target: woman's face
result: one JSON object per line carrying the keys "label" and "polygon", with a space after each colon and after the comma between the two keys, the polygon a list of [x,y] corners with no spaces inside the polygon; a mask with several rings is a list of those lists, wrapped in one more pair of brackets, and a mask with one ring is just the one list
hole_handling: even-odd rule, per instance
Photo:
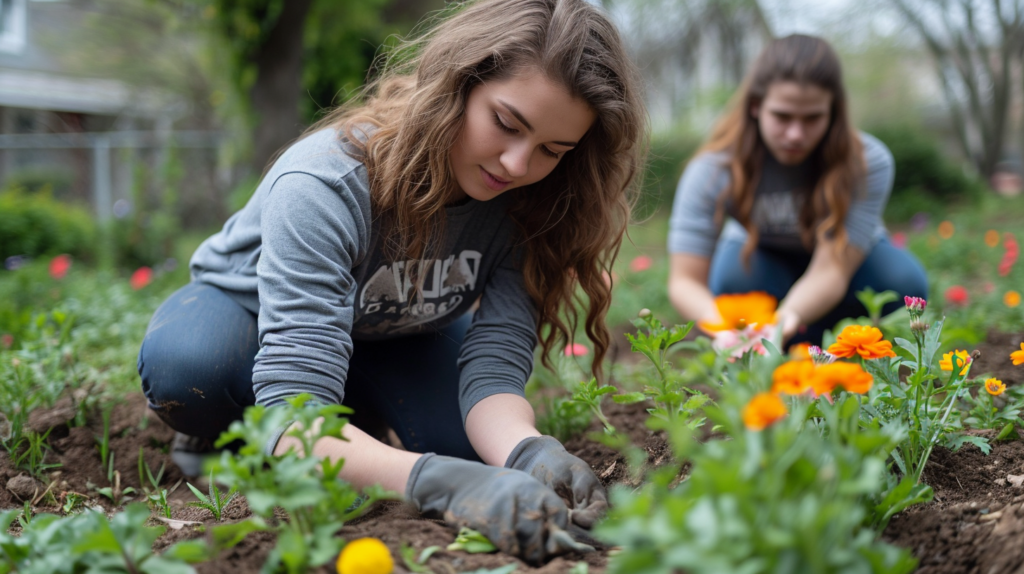
{"label": "woman's face", "polygon": [[767,147],[778,162],[784,165],[796,165],[805,160],[822,140],[830,125],[833,94],[817,85],[785,81],[771,83],[763,102],[751,107],[751,115],[758,121],[760,134]]}
{"label": "woman's face", "polygon": [[467,100],[463,129],[450,154],[450,163],[460,189],[467,195],[479,201],[488,201],[511,189],[535,183],[550,174],[567,152],[573,149],[595,121],[596,115],[587,103],[572,97],[564,87],[552,81],[540,71],[527,71],[505,79],[482,83],[472,88]]}

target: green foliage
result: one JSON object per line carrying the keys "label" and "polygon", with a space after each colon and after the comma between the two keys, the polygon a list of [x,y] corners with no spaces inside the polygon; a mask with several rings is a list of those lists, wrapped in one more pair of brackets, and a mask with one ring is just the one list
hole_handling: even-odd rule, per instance
{"label": "green foliage", "polygon": [[[395,497],[378,487],[366,488],[363,497],[348,483],[337,477],[345,460],[321,459],[313,454],[313,444],[325,437],[340,438],[342,429],[348,420],[340,416],[352,412],[345,406],[306,404],[312,397],[304,394],[288,400],[287,404],[268,408],[260,405],[246,408],[243,421],[234,421],[218,440],[217,445],[223,446],[237,440],[243,444],[235,455],[227,451],[209,468],[219,481],[242,493],[257,519],[246,522],[256,529],[272,528],[278,535],[277,543],[263,571],[285,571],[296,574],[324,564],[337,555],[344,542],[334,535],[344,523],[360,515],[376,500]],[[300,449],[290,449],[282,456],[267,455],[265,450],[272,437],[284,427],[290,428],[284,436],[297,438],[301,445]],[[277,524],[275,511],[283,512],[288,519]],[[278,525],[267,528],[266,523]]]}
{"label": "green foliage", "polygon": [[446,551],[463,551],[469,553],[487,553],[494,552],[498,549],[491,541],[478,531],[466,527],[462,527],[456,536],[455,541],[448,545]]}
{"label": "green foliage", "polygon": [[675,196],[675,191],[687,161],[699,147],[699,139],[684,133],[671,133],[654,138],[651,144],[648,163],[644,175],[642,193],[634,214],[637,219],[644,219],[658,212],[668,211],[671,207]]}
{"label": "green foliage", "polygon": [[974,201],[985,192],[985,184],[974,177],[967,175],[957,162],[945,156],[937,144],[935,138],[923,129],[907,125],[886,125],[867,130],[883,142],[891,150],[895,164],[895,175],[891,202],[886,214],[891,219],[907,221],[914,212],[923,211],[939,214],[945,211],[949,200]]}
{"label": "green foliage", "polygon": [[188,503],[189,506],[206,509],[212,513],[217,521],[222,520],[222,514],[225,507],[237,496],[238,492],[237,487],[233,487],[225,494],[221,493],[215,482],[213,473],[211,471],[209,479],[209,496],[205,495],[190,483],[186,483],[188,487],[193,493],[197,497],[198,501]]}
{"label": "green foliage", "polygon": [[546,398],[546,397],[542,400],[544,409],[537,415],[537,428],[542,434],[554,437],[561,442],[565,442],[571,438],[580,434],[588,428],[592,419],[592,413],[588,404],[565,397]]}
{"label": "green foliage", "polygon": [[54,200],[47,190],[35,193],[27,193],[17,188],[0,192],[0,236],[0,261],[12,256],[38,257],[66,253],[79,257],[89,257],[95,250],[97,230],[91,216],[86,210]]}
{"label": "green foliage", "polygon": [[164,532],[166,528],[145,526],[150,514],[144,504],[133,504],[109,520],[102,512],[88,511],[64,518],[48,514],[35,515],[19,536],[8,535],[8,527],[21,510],[11,510],[0,513],[0,552],[5,560],[0,561],[0,573],[17,572],[24,574],[76,574],[86,572],[141,574],[187,574],[195,571],[188,565],[206,558],[202,543],[194,541],[179,542],[165,551],[163,555],[155,555],[152,550],[153,542]]}

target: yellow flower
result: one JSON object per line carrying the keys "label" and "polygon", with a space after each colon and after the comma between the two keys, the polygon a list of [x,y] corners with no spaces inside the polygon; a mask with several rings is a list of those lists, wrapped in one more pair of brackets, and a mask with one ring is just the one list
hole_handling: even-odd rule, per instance
{"label": "yellow flower", "polygon": [[987,246],[991,247],[995,247],[999,244],[1000,236],[999,232],[993,229],[989,229],[984,236],[984,240]]}
{"label": "yellow flower", "polygon": [[812,386],[816,395],[829,394],[837,387],[841,387],[851,393],[864,394],[870,390],[873,384],[873,376],[863,370],[860,364],[844,362],[837,362],[819,366],[815,371]]}
{"label": "yellow flower", "polygon": [[1018,306],[1021,302],[1021,297],[1020,293],[1014,290],[1009,290],[1004,294],[1003,301],[1006,306],[1013,308]]}
{"label": "yellow flower", "polygon": [[1005,390],[1006,386],[1000,379],[990,378],[985,380],[985,388],[987,392],[991,395],[996,396],[1003,394]]}
{"label": "yellow flower", "polygon": [[751,430],[760,431],[785,416],[788,411],[783,401],[774,393],[759,393],[753,397],[743,410],[742,415],[745,426]]}
{"label": "yellow flower", "polygon": [[376,538],[360,538],[347,543],[340,554],[336,566],[338,574],[390,574],[394,568],[394,563],[389,550],[383,542]]}
{"label": "yellow flower", "polygon": [[[958,375],[962,376],[966,373],[972,360],[969,354],[964,350],[956,350],[954,355],[958,358],[958,362],[961,366],[960,371]],[[944,371],[952,371],[953,369],[952,359],[954,352],[944,353],[940,362],[940,368]]]}
{"label": "yellow flower", "polygon": [[716,297],[715,302],[722,321],[718,323],[712,323],[705,321],[699,322],[699,327],[705,331],[711,333],[733,330],[742,330],[749,326],[758,327],[764,327],[775,323],[775,312],[778,301],[775,297],[764,292],[752,292],[741,294],[727,294]]}
{"label": "yellow flower", "polygon": [[892,343],[883,339],[883,335],[879,329],[871,326],[849,325],[837,336],[837,341],[828,348],[828,352],[840,358],[851,358],[857,356],[867,359],[875,359],[883,357],[896,357],[896,353],[892,351]]}
{"label": "yellow flower", "polygon": [[950,239],[954,234],[955,228],[952,222],[947,220],[940,223],[938,227],[938,232],[939,236],[943,239]]}
{"label": "yellow flower", "polygon": [[1010,357],[1014,365],[1019,365],[1024,364],[1024,343],[1021,343],[1021,350],[1012,352]]}
{"label": "yellow flower", "polygon": [[811,360],[794,360],[784,363],[775,369],[772,376],[772,393],[784,393],[792,395],[798,395],[802,394],[811,388],[813,380],[815,367]]}

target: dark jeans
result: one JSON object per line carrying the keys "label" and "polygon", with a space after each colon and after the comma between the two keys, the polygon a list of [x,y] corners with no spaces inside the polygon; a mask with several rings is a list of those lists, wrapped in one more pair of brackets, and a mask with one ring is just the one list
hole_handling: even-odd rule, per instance
{"label": "dark jeans", "polygon": [[[149,406],[174,430],[193,436],[215,438],[235,420],[241,420],[245,407],[255,404],[251,378],[258,346],[257,317],[216,287],[193,282],[176,292],[155,311],[140,350],[138,368]],[[429,452],[479,461],[464,430],[458,400],[459,372],[456,362],[471,316],[467,315],[437,332],[380,341],[355,341],[342,403],[355,411],[349,422],[377,437],[390,425],[408,451]]]}
{"label": "dark jeans", "polygon": [[[903,296],[928,297],[928,283],[923,267],[910,253],[894,246],[886,239],[881,239],[870,252],[845,289],[845,296],[837,306],[822,318],[794,337],[788,344],[803,342],[820,343],[824,331],[843,318],[866,315],[866,310],[854,294],[868,286],[876,291],[893,290],[899,294],[898,301],[885,305],[882,313],[889,313],[903,305]],[[709,287],[713,294],[765,291],[781,300],[808,267],[812,256],[808,253],[785,252],[756,248],[751,256],[749,269],[743,266],[741,256],[743,244],[738,241],[723,241],[716,247],[709,273]]]}

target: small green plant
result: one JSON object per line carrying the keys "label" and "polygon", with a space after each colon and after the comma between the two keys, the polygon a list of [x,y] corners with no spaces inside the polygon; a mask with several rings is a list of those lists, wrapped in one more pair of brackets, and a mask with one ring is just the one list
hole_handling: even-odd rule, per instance
{"label": "small green plant", "polygon": [[894,302],[898,300],[898,295],[895,291],[887,290],[877,294],[871,287],[866,287],[865,289],[854,293],[858,300],[863,304],[867,311],[872,325],[876,327],[880,326],[884,306],[889,303]]}
{"label": "small green plant", "polygon": [[211,471],[209,479],[209,496],[205,495],[190,483],[186,483],[188,487],[193,493],[197,497],[198,501],[188,503],[189,506],[206,509],[212,513],[217,521],[221,521],[223,510],[238,494],[237,487],[233,486],[226,494],[222,494],[214,479],[214,475]]}
{"label": "small green plant", "polygon": [[[341,405],[306,404],[312,397],[304,394],[287,400],[287,404],[267,408],[260,405],[246,408],[243,421],[237,421],[217,440],[217,447],[238,441],[242,444],[236,454],[226,451],[209,467],[220,481],[245,497],[255,516],[249,520],[214,528],[214,537],[244,537],[245,530],[274,530],[279,538],[264,567],[264,572],[286,571],[295,574],[302,573],[326,563],[338,554],[344,542],[334,535],[344,523],[360,515],[375,501],[398,496],[377,487],[366,488],[362,495],[348,483],[337,477],[344,460],[321,459],[313,454],[313,444],[325,437],[339,438],[347,420],[341,416],[352,411]],[[297,439],[301,445],[280,456],[268,456],[264,450],[272,437],[285,427],[289,428],[285,435]],[[279,521],[275,512],[283,512],[287,520]]]}
{"label": "small green plant", "polygon": [[419,574],[433,574],[432,570],[426,566],[427,560],[436,552],[441,550],[441,546],[431,546],[424,549],[417,555],[415,547],[406,543],[402,543],[400,550],[401,557],[407,569],[411,572]]}
{"label": "small green plant", "polygon": [[478,531],[466,527],[462,527],[453,542],[447,546],[446,551],[463,551],[469,553],[487,553],[494,552],[498,549],[491,541]]}
{"label": "small green plant", "polygon": [[34,515],[32,507],[31,501],[27,500],[23,502],[23,508],[21,514],[19,514],[17,519],[19,523],[23,529],[28,527],[31,522]]}
{"label": "small green plant", "polygon": [[24,470],[35,477],[44,480],[48,471],[60,467],[61,463],[45,463],[46,453],[50,449],[46,440],[51,430],[41,434],[30,431],[24,431],[17,442],[10,449],[11,461],[16,468]]}
{"label": "small green plant", "polygon": [[109,471],[111,480],[109,486],[96,488],[97,493],[110,499],[115,506],[119,506],[130,498],[137,491],[132,487],[121,488],[121,476],[119,471],[113,469],[113,459],[111,457]]}
{"label": "small green plant", "polygon": [[591,423],[592,417],[590,409],[584,401],[576,401],[569,397],[543,397],[542,402],[544,408],[537,414],[537,428],[543,434],[555,437],[562,443],[584,432]]}
{"label": "small green plant", "polygon": [[[1004,384],[996,379],[988,379],[980,385],[975,396],[965,392],[960,406],[961,424],[966,428],[997,430],[996,440],[1002,440],[1016,436],[1016,426],[1020,420],[1021,411],[1024,406],[1024,399],[1007,392]],[[997,401],[1003,401],[1001,407]],[[1006,398],[996,398],[1001,395]]]}
{"label": "small green plant", "polygon": [[70,515],[75,514],[84,510],[85,504],[89,499],[88,497],[79,493],[71,491],[72,492],[67,492],[62,495],[61,511],[66,515]]}
{"label": "small green plant", "polygon": [[103,428],[103,432],[102,436],[96,436],[96,445],[100,455],[101,461],[101,465],[107,472],[108,481],[113,480],[112,472],[113,466],[112,459],[113,455],[110,450],[110,423],[112,408],[108,407],[103,410],[102,414]]}
{"label": "small green plant", "polygon": [[602,424],[607,434],[614,434],[617,430],[603,412],[601,405],[604,396],[610,394],[615,393],[617,389],[610,385],[598,385],[596,378],[592,378],[588,381],[581,381],[576,387],[572,395],[572,401],[589,408]]}

